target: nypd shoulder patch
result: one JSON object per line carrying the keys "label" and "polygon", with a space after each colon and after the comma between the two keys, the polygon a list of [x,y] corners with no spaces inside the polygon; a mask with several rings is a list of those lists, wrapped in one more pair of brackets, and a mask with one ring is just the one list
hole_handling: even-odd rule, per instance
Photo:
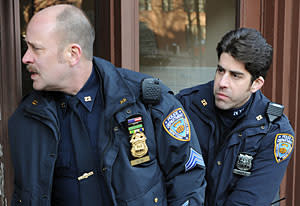
{"label": "nypd shoulder patch", "polygon": [[185,165],[185,171],[187,171],[193,168],[197,165],[202,166],[200,167],[205,167],[205,165],[202,155],[197,152],[192,148],[190,148],[190,153],[189,158]]}
{"label": "nypd shoulder patch", "polygon": [[274,151],[275,158],[277,163],[279,163],[287,158],[291,153],[293,148],[294,142],[294,138],[292,135],[285,133],[278,133],[275,138]]}
{"label": "nypd shoulder patch", "polygon": [[169,134],[174,138],[181,141],[190,141],[190,125],[187,117],[185,113],[182,108],[178,108],[170,113],[164,120],[163,122],[163,126],[164,128],[167,132]]}

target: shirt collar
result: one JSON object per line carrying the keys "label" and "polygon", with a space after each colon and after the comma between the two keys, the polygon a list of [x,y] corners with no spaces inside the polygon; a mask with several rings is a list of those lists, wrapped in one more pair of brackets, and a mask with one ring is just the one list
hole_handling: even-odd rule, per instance
{"label": "shirt collar", "polygon": [[253,95],[251,95],[249,99],[245,104],[238,108],[235,108],[227,110],[222,110],[216,107],[216,110],[220,119],[222,120],[223,124],[227,127],[229,127],[234,124],[236,120],[240,119],[247,115],[250,105],[253,99]]}
{"label": "shirt collar", "polygon": [[85,84],[77,94],[76,96],[88,111],[91,112],[94,104],[97,93],[99,88],[99,84],[97,80],[98,77],[97,76],[94,68],[94,66],[91,74],[88,80]]}

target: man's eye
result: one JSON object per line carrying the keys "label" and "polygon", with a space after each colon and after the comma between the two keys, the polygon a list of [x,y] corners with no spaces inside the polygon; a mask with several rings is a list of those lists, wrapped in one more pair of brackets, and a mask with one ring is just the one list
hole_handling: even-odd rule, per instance
{"label": "man's eye", "polygon": [[224,69],[219,67],[217,68],[217,72],[221,73],[224,72]]}
{"label": "man's eye", "polygon": [[232,75],[235,79],[239,79],[241,76],[241,75],[233,73]]}

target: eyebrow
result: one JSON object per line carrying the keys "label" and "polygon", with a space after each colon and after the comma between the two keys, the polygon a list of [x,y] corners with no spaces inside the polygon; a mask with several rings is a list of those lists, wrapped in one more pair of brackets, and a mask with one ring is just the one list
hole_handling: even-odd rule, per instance
{"label": "eyebrow", "polygon": [[29,41],[25,39],[23,40],[29,45],[34,48],[38,47],[42,47],[43,46]]}
{"label": "eyebrow", "polygon": [[226,69],[220,65],[218,64],[217,66],[222,69],[225,70],[230,71],[228,72],[233,73],[239,75],[244,75],[244,73],[242,72],[231,69]]}

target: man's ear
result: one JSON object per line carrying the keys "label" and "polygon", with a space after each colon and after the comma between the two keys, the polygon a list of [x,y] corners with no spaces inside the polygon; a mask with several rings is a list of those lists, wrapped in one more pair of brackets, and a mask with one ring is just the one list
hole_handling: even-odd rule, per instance
{"label": "man's ear", "polygon": [[64,55],[67,62],[72,66],[76,65],[79,61],[81,57],[82,53],[82,49],[81,49],[80,45],[76,44],[70,44],[65,50]]}
{"label": "man's ear", "polygon": [[262,85],[263,87],[264,82],[264,78],[261,76],[258,77],[258,78],[253,81],[251,86],[250,89],[251,92],[254,93],[260,89],[261,89]]}

